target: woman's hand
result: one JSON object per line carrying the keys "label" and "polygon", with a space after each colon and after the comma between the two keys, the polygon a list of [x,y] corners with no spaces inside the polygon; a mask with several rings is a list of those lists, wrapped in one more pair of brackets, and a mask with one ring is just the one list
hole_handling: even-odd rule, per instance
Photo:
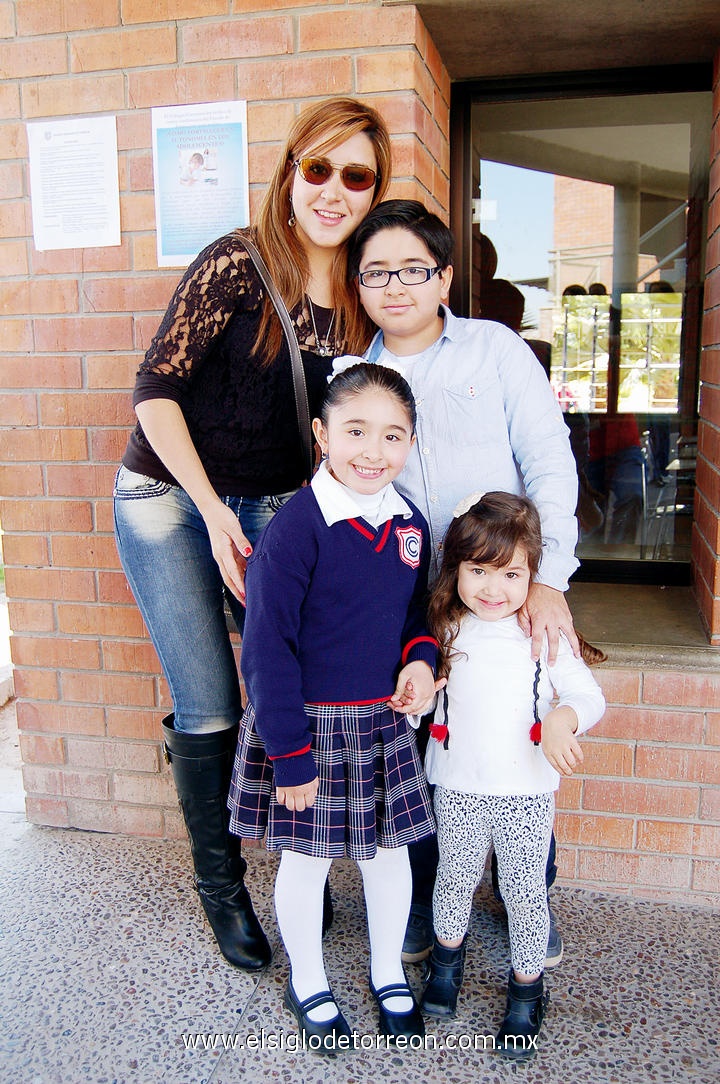
{"label": "woman's hand", "polygon": [[245,587],[244,583],[247,559],[252,552],[252,547],[243,532],[236,516],[230,508],[218,499],[203,511],[203,517],[207,527],[213,555],[219,567],[224,583],[241,603],[245,604]]}
{"label": "woman's hand", "polygon": [[279,804],[284,806],[290,811],[301,812],[313,806],[318,792],[319,780],[317,776],[310,783],[289,787],[276,787],[276,798]]}
{"label": "woman's hand", "polygon": [[579,743],[575,735],[578,723],[576,714],[572,708],[566,706],[551,710],[542,721],[541,744],[543,753],[550,764],[562,775],[568,777],[582,764],[584,757]]}
{"label": "woman's hand", "polygon": [[224,582],[241,603],[245,601],[244,578],[247,558],[253,550],[242,531],[236,516],[221,500],[212,487],[192,441],[181,409],[174,401],[163,399],[145,400],[136,406],[136,413],[145,434],[153,449],[177,481],[195,503],[208,529],[213,555],[218,564]]}
{"label": "woman's hand", "polygon": [[429,665],[422,661],[418,660],[408,664],[403,668],[398,676],[396,689],[388,703],[390,708],[398,712],[421,715],[429,709],[432,704],[436,691],[446,685],[446,680],[442,679],[436,682],[433,672]]}

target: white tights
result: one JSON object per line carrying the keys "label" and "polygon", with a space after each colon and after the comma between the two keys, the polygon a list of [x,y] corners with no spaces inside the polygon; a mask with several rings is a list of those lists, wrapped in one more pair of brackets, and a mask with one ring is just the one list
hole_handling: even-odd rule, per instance
{"label": "white tights", "polygon": [[[275,903],[278,925],[290,961],[292,985],[299,1002],[329,987],[324,965],[322,943],[323,893],[332,860],[311,857],[283,849],[275,885]],[[371,979],[376,990],[389,984],[406,984],[401,959],[402,948],[410,907],[412,884],[407,848],[378,848],[374,859],[357,862],[362,875],[367,914],[371,959]],[[332,1003],[309,1012],[310,1019],[319,1022],[334,1018],[338,1010]],[[385,1007],[391,1012],[408,1012],[413,1004],[407,996],[385,1001]]]}

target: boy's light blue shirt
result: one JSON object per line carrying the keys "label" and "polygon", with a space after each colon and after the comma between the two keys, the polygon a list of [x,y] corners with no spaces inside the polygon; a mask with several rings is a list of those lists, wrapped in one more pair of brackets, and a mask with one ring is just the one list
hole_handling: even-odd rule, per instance
{"label": "boy's light blue shirt", "polygon": [[503,325],[490,321],[456,317],[443,305],[444,327],[440,339],[420,354],[407,358],[390,353],[384,346],[382,331],[377,333],[364,357],[371,362],[389,364],[403,372],[413,391],[417,407],[417,439],[402,473],[394,486],[418,506],[430,525],[432,552],[431,579],[437,574],[444,535],[458,501],[475,491],[503,490],[531,497],[539,510],[543,531],[543,554],[538,581],[564,592],[569,579],[579,564],[574,554],[577,538],[577,471],[562,413],[541,365],[521,338]]}

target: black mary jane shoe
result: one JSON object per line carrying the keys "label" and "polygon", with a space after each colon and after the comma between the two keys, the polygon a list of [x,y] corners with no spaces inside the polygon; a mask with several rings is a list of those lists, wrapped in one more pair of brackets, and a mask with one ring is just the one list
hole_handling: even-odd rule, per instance
{"label": "black mary jane shoe", "polygon": [[[369,987],[370,991],[376,1001],[379,1012],[380,1033],[392,1041],[399,1037],[405,1037],[409,1039],[415,1037],[423,1038],[425,1034],[424,1021],[418,1005],[407,983],[391,984],[376,990],[370,980]],[[386,1001],[396,997],[409,997],[412,1001],[412,1008],[405,1012],[390,1012],[385,1005]]]}
{"label": "black mary jane shoe", "polygon": [[284,997],[285,1007],[295,1015],[301,1036],[303,1046],[317,1053],[334,1056],[339,1050],[349,1050],[351,1032],[346,1019],[338,1009],[337,1016],[327,1021],[317,1022],[309,1018],[309,1012],[323,1005],[331,1003],[335,1004],[335,999],[329,989],[313,995],[301,1002],[297,997],[290,981],[288,981]]}

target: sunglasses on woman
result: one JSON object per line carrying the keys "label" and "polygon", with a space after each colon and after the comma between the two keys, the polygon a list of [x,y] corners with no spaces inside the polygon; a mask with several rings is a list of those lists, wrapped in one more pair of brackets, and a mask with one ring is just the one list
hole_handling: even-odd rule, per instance
{"label": "sunglasses on woman", "polygon": [[349,164],[341,167],[333,164],[327,158],[320,156],[306,156],[294,162],[304,180],[310,184],[319,186],[327,183],[335,172],[339,172],[343,186],[351,191],[365,191],[372,187],[376,180],[376,172],[369,167],[358,164]]}

